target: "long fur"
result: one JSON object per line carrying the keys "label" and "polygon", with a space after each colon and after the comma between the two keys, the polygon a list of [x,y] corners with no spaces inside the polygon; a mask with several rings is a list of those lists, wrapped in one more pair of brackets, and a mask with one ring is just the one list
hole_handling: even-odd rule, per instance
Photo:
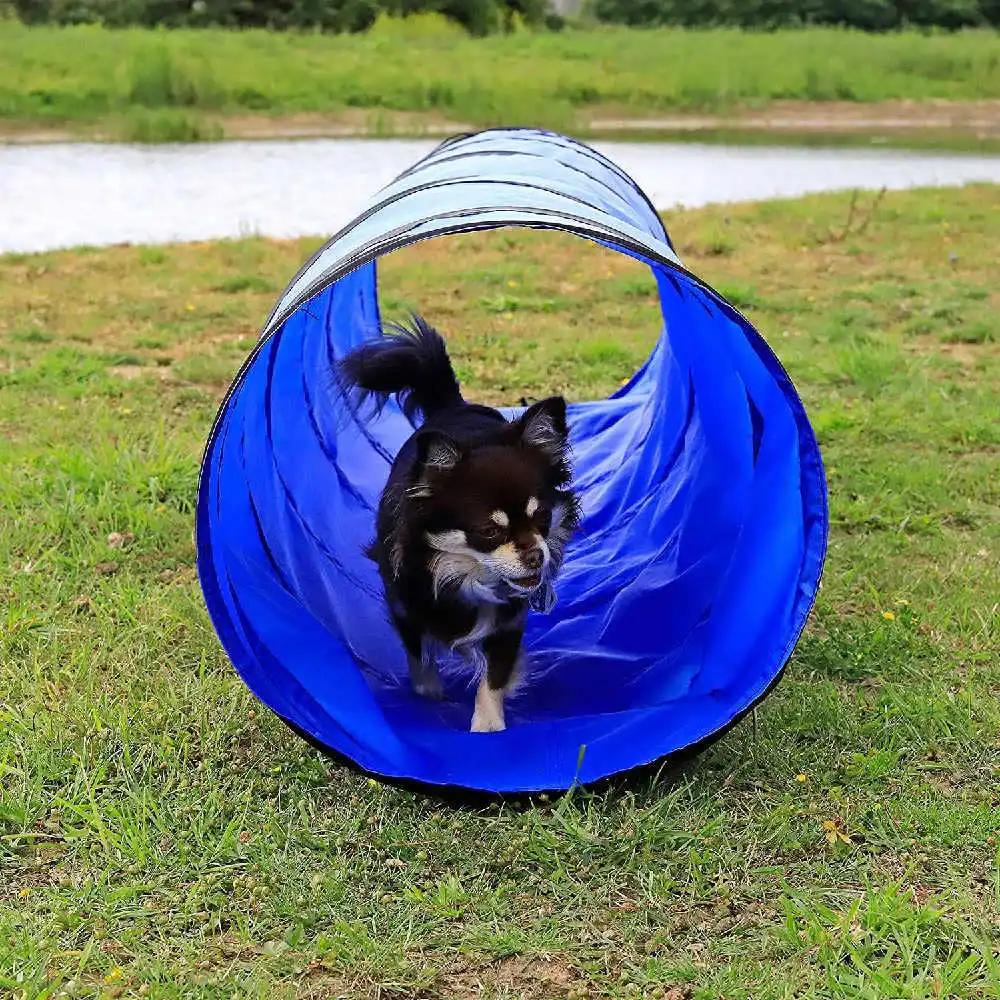
{"label": "long fur", "polygon": [[503,728],[503,698],[516,674],[527,610],[549,611],[555,600],[554,584],[568,541],[579,523],[580,507],[571,486],[565,399],[554,397],[536,402],[513,422],[493,408],[464,402],[442,337],[416,315],[408,326],[393,326],[383,338],[363,344],[340,362],[336,376],[344,390],[382,405],[394,394],[412,422],[423,421],[398,452],[381,498],[369,556],[378,564],[392,621],[406,649],[414,690],[428,697],[442,697],[441,681],[426,654],[428,643],[442,643],[460,653],[482,677],[472,727],[475,732]]}
{"label": "long fur", "polygon": [[340,361],[338,376],[342,387],[359,390],[360,403],[372,398],[381,407],[389,396],[396,395],[404,412],[412,423],[419,415],[426,419],[445,409],[462,405],[464,401],[442,337],[421,316],[413,315],[409,323],[392,324],[381,338],[364,343]]}

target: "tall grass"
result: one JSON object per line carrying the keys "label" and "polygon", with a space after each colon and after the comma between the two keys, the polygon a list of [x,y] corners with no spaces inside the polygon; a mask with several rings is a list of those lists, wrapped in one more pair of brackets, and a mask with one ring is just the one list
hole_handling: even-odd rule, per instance
{"label": "tall grass", "polygon": [[675,110],[715,110],[729,106],[762,106],[776,99],[872,101],[891,98],[959,100],[1000,97],[1000,42],[996,33],[870,35],[834,29],[748,33],[735,30],[633,30],[621,28],[471,39],[452,32],[379,29],[359,37],[210,30],[147,31],[139,29],[112,31],[89,27],[31,28],[0,21],[0,116],[12,120],[93,122],[132,108],[179,108],[222,113],[338,113],[350,108],[435,113],[450,120],[485,125],[501,122],[554,125],[597,110],[625,115]]}
{"label": "tall grass", "polygon": [[146,144],[202,142],[220,140],[224,134],[220,123],[208,120],[184,110],[171,108],[147,108],[139,107],[130,109],[117,121],[116,135],[121,141]]}
{"label": "tall grass", "polygon": [[119,71],[118,92],[128,105],[149,108],[181,107],[205,109],[215,109],[225,104],[227,97],[225,88],[221,85],[211,64],[203,57],[169,48],[160,38],[154,36],[136,49]]}

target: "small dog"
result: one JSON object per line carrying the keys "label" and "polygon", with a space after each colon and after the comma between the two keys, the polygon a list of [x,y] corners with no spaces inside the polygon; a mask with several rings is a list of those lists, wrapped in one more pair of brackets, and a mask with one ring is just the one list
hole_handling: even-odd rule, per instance
{"label": "small dog", "polygon": [[339,363],[340,385],[381,403],[394,394],[411,420],[422,415],[423,425],[404,443],[392,466],[378,509],[375,540],[366,552],[378,565],[392,621],[405,647],[412,685],[417,692],[434,700],[444,697],[440,677],[432,652],[434,641],[450,646],[481,672],[471,727],[473,733],[504,730],[504,698],[516,679],[528,607],[548,612],[555,601],[553,583],[580,515],[578,502],[571,489],[565,399],[556,396],[534,404],[518,419],[509,423],[496,409],[464,401],[443,338],[421,318],[414,315],[411,326],[392,326],[391,332],[354,350]]}

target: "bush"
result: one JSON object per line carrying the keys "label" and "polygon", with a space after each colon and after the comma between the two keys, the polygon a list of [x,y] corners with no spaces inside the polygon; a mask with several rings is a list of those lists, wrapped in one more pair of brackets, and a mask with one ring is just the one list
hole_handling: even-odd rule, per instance
{"label": "bush", "polygon": [[939,27],[951,30],[990,24],[1000,26],[1000,0],[593,0],[592,11],[598,20],[635,26],[729,26],[771,29],[809,24],[847,26],[872,31],[884,31],[908,26]]}
{"label": "bush", "polygon": [[454,39],[467,37],[467,31],[459,23],[439,12],[424,12],[400,17],[381,10],[368,33],[372,37],[404,41],[416,39]]}
{"label": "bush", "polygon": [[51,23],[65,25],[94,23],[110,27],[143,26],[181,27],[214,26],[233,28],[307,29],[335,32],[360,32],[372,27],[381,13],[403,18],[418,14],[435,13],[445,16],[476,35],[511,29],[515,18],[534,24],[544,24],[548,13],[547,0],[13,0],[17,15],[26,24]]}

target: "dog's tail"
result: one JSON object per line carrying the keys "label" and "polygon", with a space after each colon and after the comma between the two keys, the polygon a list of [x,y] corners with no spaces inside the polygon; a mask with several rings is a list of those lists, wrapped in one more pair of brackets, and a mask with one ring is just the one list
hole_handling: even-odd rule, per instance
{"label": "dog's tail", "polygon": [[464,403],[459,385],[448,355],[444,339],[421,317],[414,314],[409,324],[394,324],[379,338],[363,344],[351,352],[338,363],[338,379],[343,387],[360,390],[363,398],[373,397],[382,405],[390,395],[396,395],[404,412],[413,421],[419,411],[425,420],[436,412]]}

